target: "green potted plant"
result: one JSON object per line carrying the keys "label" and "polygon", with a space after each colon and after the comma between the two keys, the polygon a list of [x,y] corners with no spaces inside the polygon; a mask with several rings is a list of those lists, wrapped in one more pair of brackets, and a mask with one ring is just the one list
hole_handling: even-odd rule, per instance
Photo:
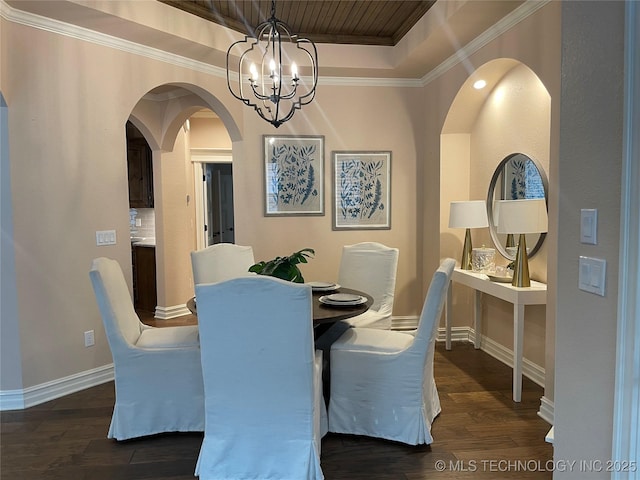
{"label": "green potted plant", "polygon": [[310,248],[305,248],[285,257],[277,257],[267,262],[263,261],[256,263],[249,268],[249,272],[253,272],[258,274],[271,276],[296,283],[304,283],[304,279],[302,273],[297,265],[301,263],[308,263],[306,258],[311,258],[316,252]]}

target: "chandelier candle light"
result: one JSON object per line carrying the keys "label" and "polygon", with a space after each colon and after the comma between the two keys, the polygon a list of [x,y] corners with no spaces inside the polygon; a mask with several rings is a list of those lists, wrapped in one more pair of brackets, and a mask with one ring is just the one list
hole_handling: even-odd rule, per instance
{"label": "chandelier candle light", "polygon": [[530,287],[530,282],[526,241],[526,234],[533,233],[542,233],[547,232],[547,226],[548,222],[546,201],[543,197],[539,199],[505,200],[498,202],[499,216],[498,233],[507,233],[519,234],[512,285],[516,287]]}
{"label": "chandelier candle light", "polygon": [[461,269],[468,270],[472,270],[472,245],[470,229],[488,227],[488,221],[486,205],[483,200],[475,200],[471,201],[455,201],[450,203],[449,228],[466,228],[461,264]]}
{"label": "chandelier candle light", "polygon": [[[233,96],[249,106],[253,107],[259,116],[276,127],[292,118],[296,110],[309,103],[314,99],[318,79],[317,62],[317,50],[313,42],[291,33],[290,27],[275,17],[275,0],[272,0],[271,18],[256,27],[253,35],[247,35],[244,40],[233,43],[227,51],[227,79],[228,87]],[[300,65],[310,69],[310,78],[305,81],[299,75]],[[289,73],[283,73],[285,64],[289,66]],[[230,68],[233,61],[235,69]]]}

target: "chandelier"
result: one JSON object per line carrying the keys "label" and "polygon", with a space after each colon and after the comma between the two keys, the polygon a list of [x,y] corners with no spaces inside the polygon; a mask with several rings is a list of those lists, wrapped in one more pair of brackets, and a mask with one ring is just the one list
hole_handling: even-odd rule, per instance
{"label": "chandelier", "polygon": [[[291,32],[290,27],[275,17],[275,0],[273,0],[270,18],[256,27],[253,35],[247,35],[244,40],[234,42],[227,51],[226,64],[228,87],[233,96],[249,106],[253,107],[259,116],[276,127],[292,118],[296,110],[311,102],[314,98],[318,78],[317,67],[317,51],[314,43],[307,39],[299,38]],[[310,67],[311,75],[308,83],[299,77],[299,66]],[[238,59],[233,64],[234,68],[230,69],[233,59]],[[286,64],[289,73],[284,72]]]}

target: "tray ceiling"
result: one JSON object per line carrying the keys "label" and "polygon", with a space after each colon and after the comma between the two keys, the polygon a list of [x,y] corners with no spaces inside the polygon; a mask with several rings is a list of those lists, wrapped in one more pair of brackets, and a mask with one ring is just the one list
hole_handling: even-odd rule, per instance
{"label": "tray ceiling", "polygon": [[[321,0],[304,1],[296,0],[278,0],[276,4],[276,17],[290,26],[293,32],[316,43],[356,44],[367,45],[395,45],[435,3],[435,0],[406,1],[360,0],[353,1]],[[240,32],[245,34],[271,16],[271,1],[181,0],[157,0],[163,3]]]}

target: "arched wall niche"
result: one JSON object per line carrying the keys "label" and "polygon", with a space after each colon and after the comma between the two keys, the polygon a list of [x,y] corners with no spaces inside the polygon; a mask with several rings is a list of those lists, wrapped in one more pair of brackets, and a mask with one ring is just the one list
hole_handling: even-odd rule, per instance
{"label": "arched wall niche", "polygon": [[[539,161],[548,177],[549,167],[551,124],[551,97],[539,77],[526,65],[509,57],[490,61],[473,71],[460,89],[451,105],[441,132],[440,225],[440,257],[454,257],[459,264],[464,240],[464,229],[448,229],[449,210],[450,202],[458,200],[485,200],[493,172],[500,162],[511,153],[520,152]],[[513,349],[513,320],[511,307],[498,300],[485,296],[483,310],[483,322],[481,335],[509,350]],[[545,366],[545,306],[528,307],[524,350],[525,358],[540,366]],[[453,290],[455,306],[452,326],[471,327],[473,296],[469,289],[459,286]],[[544,244],[530,264],[531,278],[546,282],[547,248]],[[482,228],[471,231],[474,247],[494,247],[488,229]],[[476,90],[473,85],[479,78],[488,82],[484,89]],[[496,254],[496,264],[506,265],[509,261]]]}
{"label": "arched wall niche", "polygon": [[155,220],[157,305],[155,313],[156,318],[169,318],[189,312],[175,312],[175,306],[184,304],[193,292],[190,252],[196,249],[195,192],[193,165],[190,160],[189,136],[182,127],[191,116],[202,109],[209,109],[219,117],[232,140],[238,141],[242,140],[238,125],[222,102],[201,87],[184,83],[171,83],[154,87],[138,101],[132,110],[129,119],[144,135],[153,153],[154,214]]}

